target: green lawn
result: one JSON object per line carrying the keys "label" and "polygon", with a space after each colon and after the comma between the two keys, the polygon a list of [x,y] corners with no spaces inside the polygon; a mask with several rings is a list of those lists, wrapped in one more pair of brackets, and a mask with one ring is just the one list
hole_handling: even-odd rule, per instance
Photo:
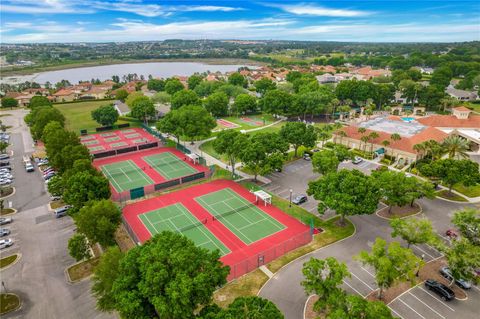
{"label": "green lawn", "polygon": [[464,184],[456,184],[458,185],[454,185],[453,189],[468,197],[476,197],[480,196],[480,185],[468,186],[469,187],[462,185]]}
{"label": "green lawn", "polygon": [[461,202],[469,202],[465,198],[454,193],[449,194],[448,191],[449,190],[443,190],[436,192],[437,197],[441,197],[449,200]]}
{"label": "green lawn", "polygon": [[[85,101],[73,103],[55,104],[54,103],[54,107],[58,109],[66,118],[66,129],[79,133],[80,129],[87,129],[90,133],[94,133],[96,127],[100,127],[101,125],[94,121],[91,116],[91,112],[96,109],[103,105],[107,105],[113,102],[113,101]],[[116,124],[130,123],[131,126],[139,126],[140,122],[138,120],[122,117]]]}
{"label": "green lawn", "polygon": [[0,259],[0,269],[5,267],[11,264],[17,260],[18,256],[17,254],[13,254],[15,255],[8,256]]}
{"label": "green lawn", "polygon": [[0,294],[0,315],[2,315],[15,310],[20,306],[20,300],[18,296],[14,294],[8,293],[4,293]]}

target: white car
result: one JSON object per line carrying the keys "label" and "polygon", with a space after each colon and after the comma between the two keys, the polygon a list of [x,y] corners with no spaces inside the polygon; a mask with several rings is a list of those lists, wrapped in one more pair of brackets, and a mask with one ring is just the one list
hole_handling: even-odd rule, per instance
{"label": "white car", "polygon": [[7,239],[1,239],[0,242],[0,249],[8,248],[9,247],[13,245],[13,241],[9,238]]}
{"label": "white car", "polygon": [[12,180],[8,179],[3,179],[1,180],[0,181],[0,185],[10,185],[12,182]]}
{"label": "white car", "polygon": [[0,178],[3,179],[12,179],[13,177],[13,175],[7,172],[0,172]]}

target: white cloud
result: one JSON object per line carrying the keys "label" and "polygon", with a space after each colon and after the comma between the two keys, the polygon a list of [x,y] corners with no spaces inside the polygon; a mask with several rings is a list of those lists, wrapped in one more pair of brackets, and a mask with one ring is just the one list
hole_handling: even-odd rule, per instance
{"label": "white cloud", "polygon": [[292,5],[270,5],[270,6],[279,8],[289,13],[297,15],[323,16],[336,17],[358,17],[370,15],[372,14],[372,12],[346,9],[341,9],[329,8],[313,4],[303,3]]}
{"label": "white cloud", "polygon": [[189,12],[193,11],[200,12],[208,12],[219,11],[223,12],[240,11],[245,9],[238,7],[214,6],[209,6],[205,5],[203,6],[180,6],[176,7],[175,11],[182,11]]}
{"label": "white cloud", "polygon": [[32,0],[4,0],[1,6],[1,10],[5,12],[27,14],[52,14],[75,13],[79,14],[94,13],[90,8],[75,6],[71,3],[67,1],[53,0],[40,0],[36,1]]}

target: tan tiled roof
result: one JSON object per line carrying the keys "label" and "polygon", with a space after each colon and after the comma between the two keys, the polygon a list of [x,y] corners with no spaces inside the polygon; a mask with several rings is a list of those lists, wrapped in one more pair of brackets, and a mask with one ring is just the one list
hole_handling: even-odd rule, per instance
{"label": "tan tiled roof", "polygon": [[422,124],[427,126],[438,127],[448,127],[471,128],[480,128],[480,115],[471,114],[467,119],[459,119],[453,115],[434,115],[422,118],[418,118],[417,121]]}

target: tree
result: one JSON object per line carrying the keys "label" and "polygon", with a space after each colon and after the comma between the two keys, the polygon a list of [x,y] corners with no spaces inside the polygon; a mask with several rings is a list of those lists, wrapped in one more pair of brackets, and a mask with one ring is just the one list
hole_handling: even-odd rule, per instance
{"label": "tree", "polygon": [[91,157],[88,150],[85,145],[80,144],[75,145],[68,145],[63,148],[54,158],[55,167],[58,169],[59,173],[63,173],[72,167],[75,161],[83,159],[91,161]]}
{"label": "tree", "polygon": [[180,81],[179,79],[175,78],[169,78],[171,79],[167,79],[165,83],[165,90],[168,94],[173,95],[177,92],[183,90],[184,90],[184,86]]}
{"label": "tree", "polygon": [[131,108],[135,102],[142,100],[149,100],[149,98],[142,93],[144,92],[134,92],[130,94],[129,94],[127,98],[125,99],[125,103]]}
{"label": "tree", "polygon": [[18,105],[18,101],[16,99],[9,97],[5,97],[1,99],[1,107],[4,108],[10,108],[17,107]]}
{"label": "tree", "polygon": [[165,81],[161,79],[152,79],[154,78],[147,80],[147,89],[150,90],[157,91],[155,92],[163,91],[165,87]]}
{"label": "tree", "polygon": [[6,152],[6,150],[9,145],[9,143],[4,141],[0,141],[0,153],[2,153],[2,154]]}
{"label": "tree", "polygon": [[441,104],[442,99],[445,97],[445,93],[443,88],[436,85],[428,85],[430,86],[423,87],[419,92],[418,100],[420,104],[425,106],[430,110],[439,110],[439,107]]}
{"label": "tree", "polygon": [[64,126],[65,118],[63,114],[55,108],[48,106],[38,106],[29,113],[25,118],[25,120],[30,127],[32,135],[32,137],[36,140],[42,139],[43,135],[43,131],[47,124],[52,121],[57,121],[62,127]]}
{"label": "tree", "polygon": [[413,105],[416,99],[417,99],[418,93],[421,89],[422,88],[421,84],[420,84],[408,79],[405,80],[403,80],[399,83],[399,87],[402,93],[402,97],[406,98],[407,103],[409,102]]}
{"label": "tree", "polygon": [[237,86],[246,87],[247,83],[247,81],[244,76],[237,72],[233,72],[228,78],[228,82],[233,85]]}
{"label": "tree", "polygon": [[104,247],[107,247],[115,244],[114,234],[121,221],[121,213],[117,206],[110,200],[106,199],[102,200],[94,201],[89,202],[74,215],[74,218],[78,231],[86,235],[89,240],[92,244],[97,243]]}
{"label": "tree", "polygon": [[152,102],[157,103],[163,104],[167,104],[171,102],[171,97],[168,93],[164,92],[157,92],[156,94],[151,97]]}
{"label": "tree", "polygon": [[171,109],[174,110],[186,105],[200,105],[200,101],[197,95],[194,91],[190,90],[182,90],[177,92],[172,96],[171,101]]}
{"label": "tree", "polygon": [[293,101],[292,95],[286,92],[281,90],[276,89],[272,90],[266,92],[262,99],[260,103],[263,111],[272,114],[276,114],[287,115],[291,113]]}
{"label": "tree", "polygon": [[125,102],[125,101],[129,94],[128,93],[125,89],[118,89],[115,94],[115,98],[120,101]]}
{"label": "tree", "polygon": [[317,139],[316,133],[313,126],[308,126],[304,123],[300,122],[288,122],[280,129],[280,135],[284,140],[293,145],[294,149],[294,156],[297,157],[298,148],[302,145],[306,147],[314,147]]}
{"label": "tree", "polygon": [[131,116],[143,121],[146,125],[147,123],[147,118],[154,116],[156,111],[153,103],[147,96],[146,99],[138,99],[134,101],[131,107],[131,113],[130,111]]}
{"label": "tree", "polygon": [[377,238],[370,253],[366,251],[361,251],[359,255],[355,256],[362,264],[369,265],[374,269],[376,282],[379,288],[378,295],[379,300],[383,298],[383,291],[389,288],[395,283],[408,281],[413,282],[415,277],[416,272],[425,262],[416,256],[410,249],[401,247],[400,243],[396,242],[393,242],[387,245],[387,242],[381,238]]}
{"label": "tree", "polygon": [[426,183],[418,180],[414,177],[408,177],[405,173],[401,172],[392,171],[388,170],[379,170],[372,173],[372,175],[376,180],[380,188],[381,196],[383,200],[389,207],[388,213],[391,213],[392,207],[397,206],[401,207],[413,202],[414,200],[424,196],[433,197],[433,187],[430,183]]}
{"label": "tree", "polygon": [[179,110],[171,110],[173,111],[168,112],[165,116],[158,121],[156,126],[159,131],[161,132],[170,134],[177,138],[177,143],[181,142],[180,141],[180,138],[183,132],[182,128],[180,126],[180,119]]}
{"label": "tree", "polygon": [[453,72],[452,71],[449,67],[445,66],[443,66],[435,69],[430,80],[430,86],[435,85],[440,86],[438,87],[444,88],[448,86],[453,76]]}
{"label": "tree", "polygon": [[75,210],[77,210],[84,206],[84,204],[91,200],[107,199],[111,196],[109,182],[106,178],[98,174],[92,174],[86,171],[82,171],[74,174],[65,180],[64,184],[65,186],[65,190],[63,194],[63,198],[64,202],[74,206]]}
{"label": "tree", "polygon": [[143,244],[129,251],[120,261],[118,274],[112,286],[111,294],[115,301],[114,307],[123,318],[194,318],[196,310],[210,303],[214,291],[220,286],[226,283],[226,278],[230,270],[228,266],[224,266],[220,260],[219,250],[211,251],[204,248],[197,247],[193,241],[178,233],[162,232]]}
{"label": "tree", "polygon": [[216,117],[226,116],[228,112],[228,105],[229,101],[228,97],[225,93],[221,92],[215,92],[206,98],[203,103],[206,110]]}
{"label": "tree", "polygon": [[237,131],[231,130],[224,130],[219,133],[216,138],[213,142],[213,147],[216,152],[220,154],[224,154],[228,159],[229,166],[231,167],[233,177],[235,173],[235,165],[240,156],[242,151],[248,142],[247,137],[243,134]]}
{"label": "tree", "polygon": [[118,119],[119,115],[116,109],[111,105],[104,105],[91,112],[92,118],[98,123],[103,126],[110,126],[114,124]]}
{"label": "tree", "polygon": [[43,96],[36,96],[38,95],[34,96],[30,99],[29,106],[30,109],[33,109],[40,106],[52,106],[52,103],[47,97]]}
{"label": "tree", "polygon": [[206,138],[211,134],[211,130],[216,127],[217,124],[215,120],[202,106],[191,105],[181,107],[178,111],[179,123],[178,121],[179,128],[184,136],[187,137],[193,144],[193,140],[197,137]]}
{"label": "tree", "polygon": [[[453,278],[462,279],[468,281],[474,281],[476,278],[474,271],[480,267],[480,245],[474,245],[465,237],[452,241],[451,246],[443,246],[443,252],[447,260]],[[449,285],[453,285],[454,281],[453,279]]]}
{"label": "tree", "polygon": [[461,183],[465,186],[470,186],[476,184],[480,181],[479,164],[475,162],[465,159],[461,160],[447,159],[440,159],[424,165],[420,166],[419,169],[422,174],[431,178],[435,178],[439,179],[448,186],[448,190],[450,195],[453,185]]}
{"label": "tree", "polygon": [[51,195],[56,196],[62,196],[62,195],[64,191],[63,179],[62,178],[60,175],[55,175],[57,176],[53,176],[49,181],[48,186],[47,184],[48,191]]}
{"label": "tree", "polygon": [[112,287],[119,274],[119,265],[124,255],[116,245],[111,247],[107,248],[106,252],[102,255],[98,264],[94,269],[93,284],[91,289],[93,294],[97,300],[97,308],[102,311],[113,311],[115,308],[115,297],[112,293]]}
{"label": "tree", "polygon": [[248,94],[239,94],[235,99],[232,109],[232,113],[236,115],[244,114],[255,111],[257,108],[257,100],[255,97]]}
{"label": "tree", "polygon": [[254,84],[253,84],[256,90],[256,92],[260,93],[263,96],[266,92],[270,90],[274,90],[276,88],[276,84],[271,80],[267,78],[262,78],[262,79],[255,81]]}
{"label": "tree", "polygon": [[337,308],[331,313],[326,317],[329,319],[356,319],[360,318],[369,319],[374,319],[378,318],[387,319],[393,319],[390,308],[384,303],[380,301],[370,301],[358,295],[347,295],[344,300],[341,307]]}
{"label": "tree", "polygon": [[284,317],[275,304],[268,300],[257,296],[248,296],[244,297],[238,297],[225,309],[216,308],[217,310],[215,317],[199,317],[202,318],[222,319],[235,318],[262,319],[283,319]]}
{"label": "tree", "polygon": [[470,208],[463,208],[465,209],[455,212],[452,222],[455,225],[462,235],[465,238],[475,245],[480,245],[480,213],[478,209]]}
{"label": "tree", "polygon": [[316,294],[319,298],[315,303],[313,309],[318,312],[323,311],[328,313],[339,307],[345,297],[345,292],[339,287],[345,278],[350,277],[350,274],[347,267],[344,263],[339,263],[334,257],[329,257],[324,260],[322,260],[311,258],[308,262],[304,263],[302,271],[304,279],[301,283],[307,294]]}
{"label": "tree", "polygon": [[194,90],[196,86],[202,82],[203,81],[203,77],[201,75],[195,74],[189,77],[187,81],[189,91],[190,90]]}
{"label": "tree", "polygon": [[350,215],[371,214],[376,211],[381,194],[378,185],[373,177],[365,175],[356,169],[351,171],[343,169],[338,172],[329,173],[321,177],[316,181],[309,182],[307,193],[323,203],[322,205],[334,210],[341,218],[340,223],[344,224],[344,220],[345,216]]}
{"label": "tree", "polygon": [[469,141],[466,139],[457,135],[451,135],[444,139],[442,146],[447,154],[448,154],[449,158],[454,159],[461,159],[468,158],[468,156],[467,152],[469,149]]}
{"label": "tree", "polygon": [[436,240],[436,234],[433,228],[430,220],[426,218],[421,218],[421,219],[412,217],[412,218],[401,219],[397,218],[390,221],[390,226],[392,227],[393,231],[391,235],[394,238],[398,236],[407,242],[408,246],[409,249],[411,244],[417,245],[418,244],[428,243]]}
{"label": "tree", "polygon": [[87,238],[82,234],[78,234],[78,233],[71,237],[68,242],[68,246],[69,254],[77,261],[78,261],[91,258],[90,249],[87,240]]}
{"label": "tree", "polygon": [[258,142],[250,140],[245,146],[242,150],[240,154],[240,158],[246,168],[252,172],[254,176],[254,181],[256,181],[259,174],[266,174],[263,170],[266,166],[268,171],[269,170],[268,166],[266,150],[264,145]]}
{"label": "tree", "polygon": [[334,98],[333,92],[329,89],[320,89],[322,90],[302,92],[297,94],[294,102],[295,110],[295,114],[299,115],[302,114],[305,121],[306,114],[310,114],[313,119],[313,114],[329,113],[331,104]]}
{"label": "tree", "polygon": [[312,161],[313,170],[323,175],[325,175],[331,172],[336,172],[339,164],[340,163],[335,154],[333,150],[324,150],[313,154]]}

